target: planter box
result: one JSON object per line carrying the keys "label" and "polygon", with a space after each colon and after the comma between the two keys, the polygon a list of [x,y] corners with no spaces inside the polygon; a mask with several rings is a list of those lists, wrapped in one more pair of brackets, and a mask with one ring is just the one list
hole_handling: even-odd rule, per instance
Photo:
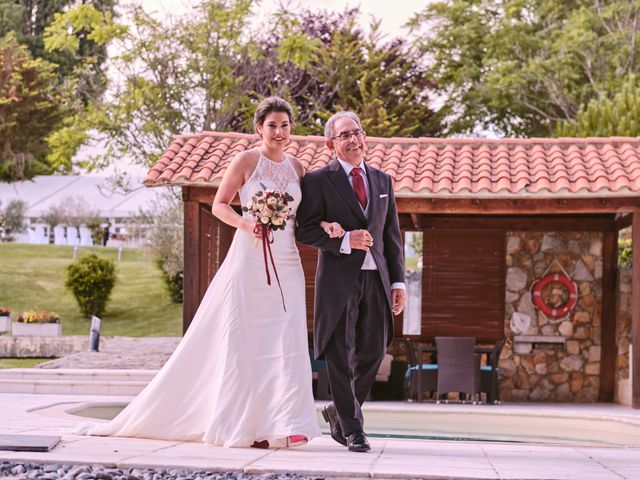
{"label": "planter box", "polygon": [[60,323],[31,323],[13,322],[11,326],[12,335],[17,336],[60,336],[62,331],[62,327]]}
{"label": "planter box", "polygon": [[11,317],[7,316],[0,316],[0,333],[3,333],[7,332],[11,330]]}

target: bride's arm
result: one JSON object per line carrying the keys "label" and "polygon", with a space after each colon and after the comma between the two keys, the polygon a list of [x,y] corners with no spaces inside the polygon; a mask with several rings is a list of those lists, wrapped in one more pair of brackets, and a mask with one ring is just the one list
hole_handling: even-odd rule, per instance
{"label": "bride's arm", "polygon": [[244,218],[235,211],[230,205],[238,192],[239,188],[244,182],[247,171],[252,171],[251,165],[255,168],[255,163],[250,152],[246,151],[238,154],[231,162],[223,177],[212,204],[212,212],[215,217],[229,225],[232,226],[252,235],[255,225],[255,221]]}
{"label": "bride's arm", "polygon": [[341,238],[344,236],[345,232],[341,225],[337,222],[333,222],[321,221],[320,225],[329,236],[331,238]]}

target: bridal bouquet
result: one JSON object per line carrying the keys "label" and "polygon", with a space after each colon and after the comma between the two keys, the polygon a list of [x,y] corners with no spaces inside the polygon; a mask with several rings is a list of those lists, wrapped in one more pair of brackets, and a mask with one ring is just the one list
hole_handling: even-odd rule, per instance
{"label": "bridal bouquet", "polygon": [[259,223],[257,227],[264,226],[261,228],[265,228],[272,230],[284,229],[289,218],[293,218],[288,202],[294,201],[292,196],[286,192],[281,192],[276,189],[267,189],[264,184],[260,184],[263,190],[256,192],[246,206],[242,206],[242,210],[251,214],[256,217]]}
{"label": "bridal bouquet", "polygon": [[271,286],[271,281],[268,263],[268,258],[270,258],[274,274],[280,290],[284,310],[286,311],[286,307],[283,294],[270,245],[274,242],[273,231],[280,230],[284,230],[287,221],[294,218],[288,203],[294,200],[292,196],[286,192],[281,192],[276,189],[267,189],[264,184],[260,184],[263,190],[255,193],[247,204],[242,207],[242,211],[247,212],[256,217],[257,221],[254,231],[255,234],[259,235],[262,241],[267,284]]}

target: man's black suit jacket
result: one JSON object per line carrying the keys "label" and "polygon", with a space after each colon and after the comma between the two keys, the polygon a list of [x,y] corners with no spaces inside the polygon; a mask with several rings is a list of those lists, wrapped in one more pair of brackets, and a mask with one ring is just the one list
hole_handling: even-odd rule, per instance
{"label": "man's black suit jacket", "polygon": [[[350,255],[340,253],[342,238],[329,238],[320,225],[320,221],[337,222],[347,231],[367,229],[374,239],[371,250],[387,295],[388,306],[391,310],[391,283],[404,281],[404,260],[400,230],[391,177],[383,172],[365,164],[369,185],[368,208],[368,218],[366,218],[344,170],[336,158],[326,166],[316,171],[310,172],[304,176],[302,186],[302,201],[297,211],[297,224],[296,237],[299,242],[319,248],[315,290],[314,331],[314,349],[317,358],[322,358],[324,350],[346,306],[347,300],[355,285],[365,257],[365,251],[353,249]],[[388,345],[393,340],[393,325],[389,325]]]}

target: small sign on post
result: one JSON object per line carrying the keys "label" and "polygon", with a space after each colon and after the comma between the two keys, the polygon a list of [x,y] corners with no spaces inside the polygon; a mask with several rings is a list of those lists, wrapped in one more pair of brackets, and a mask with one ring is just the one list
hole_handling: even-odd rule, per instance
{"label": "small sign on post", "polygon": [[99,352],[100,327],[101,321],[98,317],[94,315],[91,320],[91,325],[89,339],[89,345],[90,351]]}

